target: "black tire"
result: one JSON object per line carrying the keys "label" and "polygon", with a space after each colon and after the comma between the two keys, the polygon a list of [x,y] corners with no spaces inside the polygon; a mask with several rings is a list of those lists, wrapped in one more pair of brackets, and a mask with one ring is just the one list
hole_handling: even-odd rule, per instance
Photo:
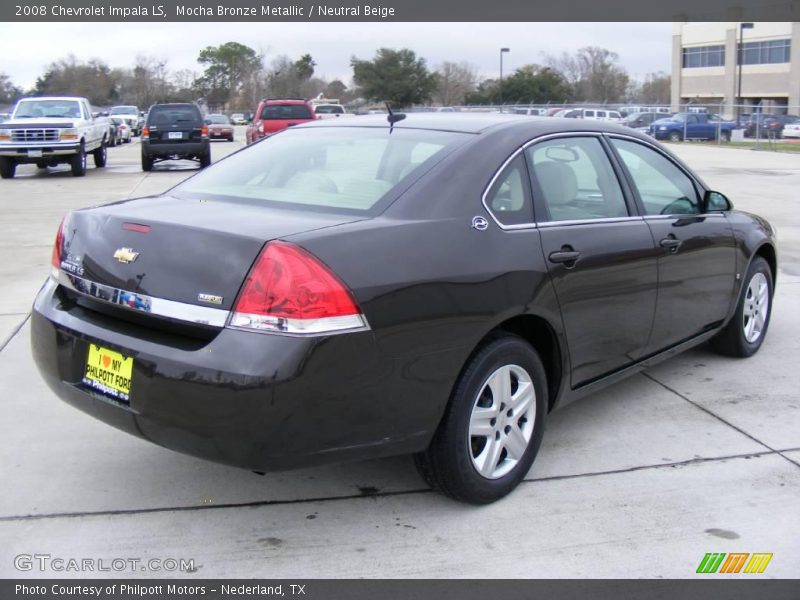
{"label": "black tire", "polygon": [[211,154],[210,149],[207,149],[205,153],[200,156],[200,165],[201,169],[208,167],[211,163]]}
{"label": "black tire", "polygon": [[3,179],[9,179],[14,178],[17,164],[13,160],[7,159],[9,158],[0,157],[0,177]]}
{"label": "black tire", "polygon": [[86,174],[87,164],[87,158],[83,143],[82,141],[78,152],[70,158],[71,171],[73,176],[78,177],[84,176]]}
{"label": "black tire", "polygon": [[38,161],[36,164],[36,165],[38,169],[47,169],[48,165],[48,163],[44,161]]}
{"label": "black tire", "polygon": [[673,132],[670,132],[668,137],[669,141],[674,142],[678,142],[682,141],[682,136],[680,132],[676,131],[671,131]]}
{"label": "black tire", "polygon": [[[520,483],[530,469],[542,440],[548,403],[546,374],[541,361],[532,346],[516,335],[498,334],[485,343],[470,359],[457,382],[441,422],[428,449],[415,456],[415,463],[422,477],[436,490],[456,500],[473,504],[489,504],[507,495]],[[527,439],[521,437],[520,456],[514,457],[505,444],[512,425],[520,431],[528,426],[528,420],[521,414],[515,419],[511,409],[504,404],[498,405],[488,386],[493,375],[502,376],[502,368],[509,369],[511,398],[521,389],[519,375],[528,375],[536,395],[529,404],[535,416]],[[473,412],[479,408],[486,408],[498,417],[484,423],[494,433],[487,436],[473,436],[470,429]],[[477,464],[481,456],[490,452],[493,439],[497,440],[498,459],[488,463],[490,470],[495,469],[490,478],[480,474]],[[518,385],[514,389],[515,376]]]}
{"label": "black tire", "polygon": [[153,161],[152,157],[148,156],[143,152],[141,155],[141,162],[142,170],[146,172],[151,172],[153,165]]}
{"label": "black tire", "polygon": [[107,150],[105,141],[101,143],[101,146],[93,151],[93,158],[94,164],[96,168],[102,168],[106,166],[107,162]]}
{"label": "black tire", "polygon": [[[762,256],[755,256],[751,262],[744,280],[734,315],[728,323],[711,341],[711,346],[716,352],[728,356],[743,358],[750,357],[758,351],[766,335],[770,320],[774,287],[772,273],[768,263]],[[748,339],[746,332],[746,325],[755,318],[766,313],[759,335],[754,339]],[[767,288],[765,301],[757,302],[752,294],[753,286],[757,286],[759,281],[765,281]],[[749,313],[755,312],[754,316],[745,317],[745,310]]]}
{"label": "black tire", "polygon": [[731,141],[731,132],[727,131],[725,131],[721,133],[722,141],[726,142],[727,143]]}

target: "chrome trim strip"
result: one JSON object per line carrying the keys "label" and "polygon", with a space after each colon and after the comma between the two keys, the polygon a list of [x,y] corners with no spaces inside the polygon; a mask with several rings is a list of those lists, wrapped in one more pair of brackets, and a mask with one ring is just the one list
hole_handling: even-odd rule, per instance
{"label": "chrome trim strip", "polygon": [[643,216],[635,216],[601,218],[555,221],[542,222],[538,224],[538,228],[549,228],[561,226],[569,226],[593,224],[630,222],[633,221],[644,221]]}
{"label": "chrome trim strip", "polygon": [[[226,325],[230,312],[223,309],[201,306],[163,299],[121,289],[91,281],[59,270],[57,274],[52,273],[58,284],[89,298],[102,301],[114,306],[136,312],[142,312],[172,319],[222,328]],[[124,302],[124,296],[141,306],[137,308]]]}

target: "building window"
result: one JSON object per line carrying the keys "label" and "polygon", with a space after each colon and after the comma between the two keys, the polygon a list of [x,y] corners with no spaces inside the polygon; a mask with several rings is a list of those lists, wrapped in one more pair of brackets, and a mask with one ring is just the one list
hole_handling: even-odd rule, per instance
{"label": "building window", "polygon": [[764,64],[787,63],[790,61],[790,53],[791,43],[789,38],[780,40],[755,42],[747,42],[742,45],[742,65]]}
{"label": "building window", "polygon": [[713,46],[693,47],[687,47],[682,49],[682,64],[683,68],[716,67],[722,67],[725,63],[725,50],[724,45],[711,45]]}

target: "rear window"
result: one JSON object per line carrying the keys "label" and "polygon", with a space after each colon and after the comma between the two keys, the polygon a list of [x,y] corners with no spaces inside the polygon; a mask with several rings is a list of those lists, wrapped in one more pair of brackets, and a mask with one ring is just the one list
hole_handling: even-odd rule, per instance
{"label": "rear window", "polygon": [[287,104],[285,105],[267,105],[262,109],[260,117],[263,120],[286,120],[309,119],[313,118],[311,112],[307,106],[303,104]]}
{"label": "rear window", "polygon": [[230,121],[228,117],[224,115],[208,115],[206,120],[212,124],[230,124]]}
{"label": "rear window", "polygon": [[337,105],[319,105],[315,107],[315,112],[319,114],[344,114],[344,107]]}
{"label": "rear window", "polygon": [[390,134],[389,128],[329,127],[311,127],[284,131],[235,154],[186,181],[170,192],[180,197],[215,200],[242,199],[279,207],[336,212],[377,214],[392,198],[392,191],[407,178],[431,165],[442,157],[453,147],[468,139],[470,134],[424,130],[396,129]]}
{"label": "rear window", "polygon": [[152,107],[149,113],[148,120],[151,125],[172,125],[187,122],[197,122],[201,120],[201,116],[198,108],[190,105],[166,106],[159,106],[157,105]]}

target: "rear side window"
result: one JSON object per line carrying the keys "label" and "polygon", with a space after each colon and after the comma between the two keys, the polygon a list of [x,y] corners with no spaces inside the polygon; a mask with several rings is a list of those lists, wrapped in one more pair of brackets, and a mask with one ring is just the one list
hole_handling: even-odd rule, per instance
{"label": "rear side window", "polygon": [[307,106],[302,104],[288,104],[286,105],[267,105],[262,109],[260,117],[263,120],[286,120],[309,119],[313,118],[311,112]]}
{"label": "rear side window", "polygon": [[533,222],[533,213],[527,185],[527,172],[523,157],[519,154],[500,174],[495,180],[488,192],[486,198],[487,206],[497,220],[504,225],[515,225]]}
{"label": "rear side window", "polygon": [[201,116],[198,108],[190,105],[182,106],[156,106],[152,107],[149,113],[149,122],[151,125],[166,126],[190,122],[197,122],[201,121]]}
{"label": "rear side window", "polygon": [[345,127],[311,127],[288,129],[246,149],[201,172],[173,190],[183,197],[232,200],[241,199],[280,207],[300,209],[318,209],[329,212],[375,213],[382,209],[381,199],[391,199],[391,192],[415,172],[426,168],[452,148],[469,138],[470,134],[424,130],[378,128]]}

